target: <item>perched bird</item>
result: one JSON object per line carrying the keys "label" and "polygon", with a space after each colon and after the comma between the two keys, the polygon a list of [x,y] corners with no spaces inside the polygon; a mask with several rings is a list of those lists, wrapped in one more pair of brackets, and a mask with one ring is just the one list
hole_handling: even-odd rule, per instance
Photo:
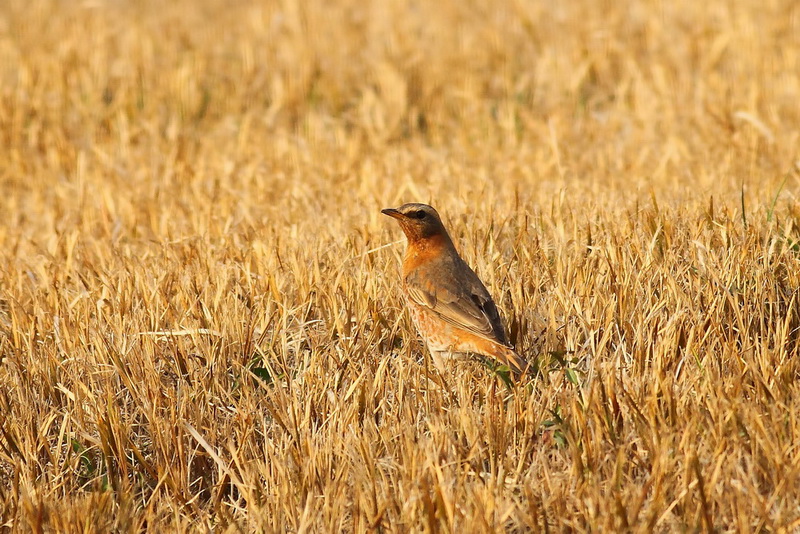
{"label": "perched bird", "polygon": [[428,347],[436,363],[440,366],[444,358],[456,354],[471,353],[484,356],[506,365],[518,376],[525,373],[529,363],[516,352],[507,340],[497,309],[488,291],[475,273],[460,257],[436,210],[427,204],[408,203],[396,209],[384,209],[381,213],[397,219],[408,241],[402,268],[403,288],[408,307],[415,325]]}

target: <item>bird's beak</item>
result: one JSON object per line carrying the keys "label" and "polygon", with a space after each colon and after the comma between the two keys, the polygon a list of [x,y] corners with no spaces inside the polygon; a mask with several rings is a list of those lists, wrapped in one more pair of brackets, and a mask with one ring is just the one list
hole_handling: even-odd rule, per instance
{"label": "bird's beak", "polygon": [[389,209],[385,209],[381,210],[381,213],[389,216],[396,219],[401,219],[405,217],[402,213],[395,209],[387,208]]}

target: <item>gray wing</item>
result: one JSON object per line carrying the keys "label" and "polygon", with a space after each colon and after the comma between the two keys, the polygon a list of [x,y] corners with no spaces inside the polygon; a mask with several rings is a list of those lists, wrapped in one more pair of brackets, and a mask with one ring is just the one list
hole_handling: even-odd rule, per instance
{"label": "gray wing", "polygon": [[[498,311],[490,295],[475,273],[463,261],[460,266],[439,264],[413,271],[405,279],[408,296],[417,304],[427,308],[445,321],[459,328],[505,346],[508,345]],[[433,285],[432,280],[438,282]]]}

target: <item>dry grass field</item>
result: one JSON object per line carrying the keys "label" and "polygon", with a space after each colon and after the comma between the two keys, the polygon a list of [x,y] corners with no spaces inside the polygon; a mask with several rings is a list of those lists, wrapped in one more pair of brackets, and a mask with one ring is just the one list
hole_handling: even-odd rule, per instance
{"label": "dry grass field", "polygon": [[[800,6],[795,0],[572,2],[512,0],[375,1],[5,0],[0,12],[0,531],[69,532],[213,531],[218,532],[799,532],[800,526]],[[441,372],[432,366],[401,301],[399,265],[404,246],[400,229],[379,210],[409,201],[430,202],[440,211],[460,251],[493,293],[515,344],[541,371],[531,382],[510,389],[499,372],[472,361],[455,362]]]}

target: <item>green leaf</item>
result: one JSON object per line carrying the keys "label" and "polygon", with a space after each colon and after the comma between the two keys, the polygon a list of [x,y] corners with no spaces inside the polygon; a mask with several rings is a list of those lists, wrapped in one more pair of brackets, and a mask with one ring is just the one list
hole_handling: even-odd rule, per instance
{"label": "green leaf", "polygon": [[773,218],[775,206],[776,206],[780,192],[784,187],[789,177],[789,173],[786,173],[783,181],[773,197],[772,202],[769,209],[767,213],[767,222],[771,222]]}
{"label": "green leaf", "polygon": [[250,370],[254,375],[260,379],[268,385],[271,385],[273,382],[273,378],[268,369],[261,367],[254,367]]}
{"label": "green leaf", "polygon": [[568,368],[566,368],[565,371],[566,378],[572,383],[577,386],[579,385],[577,374],[574,369]]}
{"label": "green leaf", "polygon": [[95,470],[95,468],[91,459],[88,450],[77,440],[71,437],[71,443],[73,451],[79,456],[80,462],[85,470],[88,476],[91,476]]}
{"label": "green leaf", "polygon": [[511,378],[511,372],[510,368],[506,365],[498,365],[494,370],[496,375],[501,379],[508,389],[513,389],[513,382]]}

